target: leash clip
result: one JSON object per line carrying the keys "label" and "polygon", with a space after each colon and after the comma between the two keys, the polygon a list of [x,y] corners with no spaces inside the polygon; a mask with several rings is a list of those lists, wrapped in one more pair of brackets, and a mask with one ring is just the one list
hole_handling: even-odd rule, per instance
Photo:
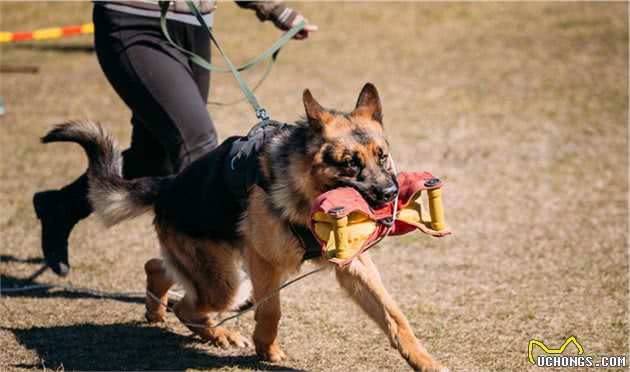
{"label": "leash clip", "polygon": [[391,228],[394,224],[395,221],[393,217],[387,217],[377,221],[379,222],[379,223],[389,228]]}
{"label": "leash clip", "polygon": [[265,121],[270,119],[270,118],[265,109],[261,107],[261,108],[256,109],[255,116],[262,121]]}

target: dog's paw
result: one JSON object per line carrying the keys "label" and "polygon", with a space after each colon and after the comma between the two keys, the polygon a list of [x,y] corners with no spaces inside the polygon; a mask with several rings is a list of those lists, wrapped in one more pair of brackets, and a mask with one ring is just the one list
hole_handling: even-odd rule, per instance
{"label": "dog's paw", "polygon": [[209,341],[213,345],[226,349],[232,347],[242,348],[251,347],[251,343],[247,339],[243,337],[237,332],[231,331],[226,328],[220,327],[211,329],[209,333],[208,331],[207,337],[202,337]]}
{"label": "dog's paw", "polygon": [[257,344],[256,350],[257,354],[265,361],[273,363],[289,360],[284,352],[283,352],[278,344],[274,342],[270,345],[264,346],[258,346]]}
{"label": "dog's paw", "polygon": [[430,367],[429,369],[420,370],[422,371],[431,372],[449,372],[449,369],[440,365],[438,365],[434,367]]}
{"label": "dog's paw", "polygon": [[423,353],[414,353],[408,357],[407,360],[410,365],[415,371],[428,372],[449,372],[449,369],[445,367],[440,364],[427,354]]}
{"label": "dog's paw", "polygon": [[427,365],[420,367],[414,367],[415,372],[416,371],[425,372],[449,372],[449,369],[438,364],[434,365]]}
{"label": "dog's paw", "polygon": [[149,323],[165,322],[165,314],[162,310],[162,312],[158,311],[153,312],[148,311],[145,313],[145,317]]}

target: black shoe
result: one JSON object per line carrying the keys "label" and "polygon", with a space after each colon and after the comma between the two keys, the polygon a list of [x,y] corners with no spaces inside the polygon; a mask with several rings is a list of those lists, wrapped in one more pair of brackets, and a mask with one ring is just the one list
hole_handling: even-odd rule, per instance
{"label": "black shoe", "polygon": [[42,248],[46,264],[59,276],[65,276],[69,273],[68,252],[68,237],[73,227],[80,219],[72,216],[72,211],[67,210],[61,192],[54,190],[35,193],[33,199],[33,203],[36,214],[41,222],[42,240]]}

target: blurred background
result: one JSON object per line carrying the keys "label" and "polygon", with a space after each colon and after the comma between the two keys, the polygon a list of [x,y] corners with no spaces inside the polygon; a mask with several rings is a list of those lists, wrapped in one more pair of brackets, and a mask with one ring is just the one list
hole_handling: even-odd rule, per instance
{"label": "blurred background", "polygon": [[[288,43],[256,97],[278,121],[292,122],[302,114],[301,92],[308,87],[323,106],[350,111],[363,84],[369,80],[378,87],[384,108],[384,122],[399,170],[427,170],[447,181],[443,191],[447,220],[455,234],[437,241],[419,233],[389,239],[371,251],[386,284],[406,315],[420,340],[436,358],[454,371],[521,371],[535,368],[527,362],[527,342],[534,337],[555,348],[574,334],[588,355],[628,355],[628,3],[407,3],[313,2],[289,4],[321,28],[306,41]],[[331,272],[299,282],[283,292],[282,345],[292,360],[278,365],[259,363],[252,350],[220,350],[198,341],[170,314],[166,326],[144,324],[143,297],[124,297],[106,300],[60,290],[1,295],[0,302],[0,369],[138,370],[221,369],[398,370],[408,368],[378,328],[340,292]],[[3,288],[31,283],[27,278],[41,266],[39,224],[30,205],[34,191],[58,187],[82,173],[87,163],[79,147],[67,144],[41,145],[38,139],[53,125],[73,118],[99,120],[126,147],[130,138],[130,113],[106,81],[98,65],[90,35],[44,41],[0,43],[0,97],[7,112],[0,116],[0,270]],[[36,281],[112,290],[143,290],[143,262],[159,254],[149,215],[107,230],[93,217],[79,224],[70,239],[71,274],[64,280],[45,272]],[[282,36],[270,23],[260,23],[252,12],[221,1],[215,17],[215,33],[234,62],[246,62]],[[90,2],[1,2],[0,31],[22,31],[92,22]],[[245,133],[256,121],[246,102],[232,107],[208,107],[222,137]],[[226,101],[242,97],[231,75],[212,76],[210,99]],[[232,325],[249,336],[254,326],[250,313]],[[249,82],[257,81],[263,67],[244,74]],[[215,49],[214,63],[224,64]]]}

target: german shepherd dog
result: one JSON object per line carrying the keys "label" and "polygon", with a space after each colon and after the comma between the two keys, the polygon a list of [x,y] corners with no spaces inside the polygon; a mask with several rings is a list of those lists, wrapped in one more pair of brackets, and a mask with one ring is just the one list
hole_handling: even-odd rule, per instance
{"label": "german shepherd dog", "polygon": [[[152,210],[156,213],[154,223],[161,248],[162,259],[153,258],[145,264],[148,290],[166,304],[168,290],[177,282],[185,287],[185,295],[174,307],[174,314],[185,324],[204,324],[209,328],[187,326],[198,336],[222,347],[245,347],[249,342],[237,333],[221,326],[215,328],[209,314],[225,311],[233,305],[240,284],[239,271],[242,265],[251,279],[253,300],[257,301],[279,287],[288,276],[298,271],[303,261],[304,248],[288,227],[289,223],[309,226],[311,206],[315,198],[324,192],[340,186],[354,187],[374,208],[390,201],[397,195],[397,179],[388,164],[389,151],[383,128],[381,103],[376,88],[368,82],[361,91],[355,108],[350,114],[324,109],[306,89],[303,95],[306,117],[273,133],[260,151],[259,166],[269,186],[266,191],[256,185],[250,188],[244,204],[237,199],[236,194],[225,186],[225,161],[233,139],[229,139],[177,175],[126,180],[121,177],[121,153],[112,138],[96,123],[76,122],[59,125],[43,138],[43,142],[75,142],[82,146],[89,159],[89,198],[96,212],[108,226]],[[364,253],[345,267],[337,267],[320,258],[316,264],[335,266],[337,280],[350,296],[379,326],[410,366],[420,371],[446,371],[427,352],[416,338],[406,318],[383,285],[377,269],[368,254]],[[278,341],[278,326],[281,316],[279,293],[256,308],[253,340],[257,354],[267,361],[276,362],[287,359]],[[146,318],[152,322],[164,321],[166,308],[148,296]]]}

